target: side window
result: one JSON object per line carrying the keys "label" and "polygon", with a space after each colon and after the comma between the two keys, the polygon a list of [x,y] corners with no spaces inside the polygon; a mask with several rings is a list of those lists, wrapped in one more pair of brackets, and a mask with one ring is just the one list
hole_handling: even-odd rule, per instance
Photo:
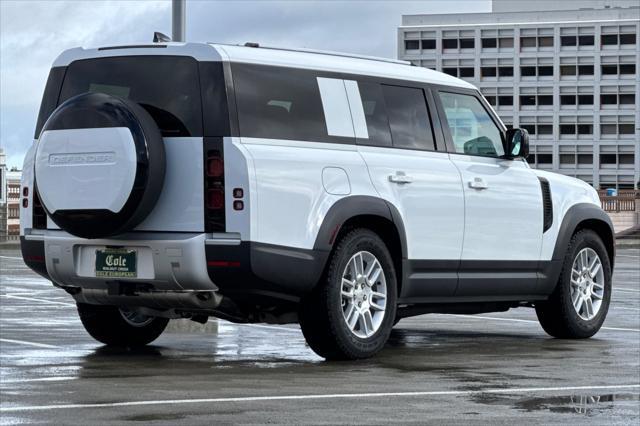
{"label": "side window", "polygon": [[324,117],[323,106],[317,79],[315,73],[302,70],[287,69],[256,65],[236,64],[232,66],[237,104],[240,134],[247,137],[315,141],[325,141],[329,137]]}
{"label": "side window", "polygon": [[368,139],[358,139],[358,142],[368,145],[388,147],[392,146],[388,119],[383,95],[381,87],[379,83],[359,82],[358,85],[366,122],[368,134]]}
{"label": "side window", "polygon": [[382,89],[390,127],[393,145],[395,147],[422,150],[435,150],[434,139],[423,89],[397,86],[382,85]]}
{"label": "side window", "polygon": [[502,141],[502,133],[478,99],[474,96],[447,92],[439,92],[454,145],[457,153],[495,157],[505,155]]}

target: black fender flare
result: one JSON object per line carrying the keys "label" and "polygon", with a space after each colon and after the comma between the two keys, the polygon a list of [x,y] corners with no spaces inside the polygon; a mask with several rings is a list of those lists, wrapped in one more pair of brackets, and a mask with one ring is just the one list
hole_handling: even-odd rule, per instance
{"label": "black fender flare", "polygon": [[597,205],[589,203],[578,203],[569,208],[565,214],[559,229],[553,254],[552,260],[559,261],[563,260],[569,245],[571,238],[582,222],[589,220],[593,220],[601,223],[601,226],[605,229],[608,234],[602,239],[609,252],[611,266],[613,267],[615,256],[615,233],[611,219],[608,214]]}
{"label": "black fender flare", "polygon": [[541,262],[541,266],[539,284],[539,289],[542,294],[550,295],[554,290],[559,280],[564,260],[566,254],[572,237],[581,224],[586,221],[595,221],[598,229],[594,229],[602,238],[610,258],[611,269],[613,268],[615,259],[615,236],[611,219],[599,206],[589,203],[580,203],[574,205],[568,209],[563,218],[557,236],[551,261],[545,262]]}
{"label": "black fender flare", "polygon": [[356,195],[342,198],[333,204],[327,212],[315,240],[314,246],[314,250],[324,251],[328,252],[332,249],[335,239],[344,223],[350,219],[357,216],[377,216],[388,220],[395,226],[399,236],[403,259],[407,259],[407,244],[405,228],[400,214],[396,207],[384,199],[372,196]]}

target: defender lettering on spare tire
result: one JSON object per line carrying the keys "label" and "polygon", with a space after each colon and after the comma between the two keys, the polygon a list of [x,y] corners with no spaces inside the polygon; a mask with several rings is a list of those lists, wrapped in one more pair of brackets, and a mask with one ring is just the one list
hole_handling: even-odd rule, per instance
{"label": "defender lettering on spare tire", "polygon": [[99,238],[116,235],[131,230],[150,213],[158,198],[164,182],[165,166],[165,152],[161,133],[151,116],[136,103],[110,95],[99,93],[85,93],[69,99],[56,109],[45,124],[38,143],[35,161],[35,175],[37,190],[43,205],[52,220],[61,228],[74,235],[85,238]]}

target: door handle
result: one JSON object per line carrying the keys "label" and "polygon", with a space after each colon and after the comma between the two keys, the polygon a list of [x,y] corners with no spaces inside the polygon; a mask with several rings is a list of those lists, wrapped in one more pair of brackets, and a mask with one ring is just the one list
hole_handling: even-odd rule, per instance
{"label": "door handle", "polygon": [[481,190],[487,189],[488,185],[485,180],[479,177],[475,177],[474,179],[468,182],[470,188]]}
{"label": "door handle", "polygon": [[407,176],[404,172],[400,171],[395,172],[397,173],[388,176],[389,181],[394,183],[403,184],[407,184],[413,182],[413,178],[411,176]]}

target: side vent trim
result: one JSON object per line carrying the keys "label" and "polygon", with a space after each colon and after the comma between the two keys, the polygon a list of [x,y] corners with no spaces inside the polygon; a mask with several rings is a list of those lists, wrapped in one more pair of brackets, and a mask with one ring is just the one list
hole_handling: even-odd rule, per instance
{"label": "side vent trim", "polygon": [[553,223],[553,204],[551,196],[550,187],[548,180],[544,178],[539,177],[542,193],[543,209],[543,233],[549,230]]}

